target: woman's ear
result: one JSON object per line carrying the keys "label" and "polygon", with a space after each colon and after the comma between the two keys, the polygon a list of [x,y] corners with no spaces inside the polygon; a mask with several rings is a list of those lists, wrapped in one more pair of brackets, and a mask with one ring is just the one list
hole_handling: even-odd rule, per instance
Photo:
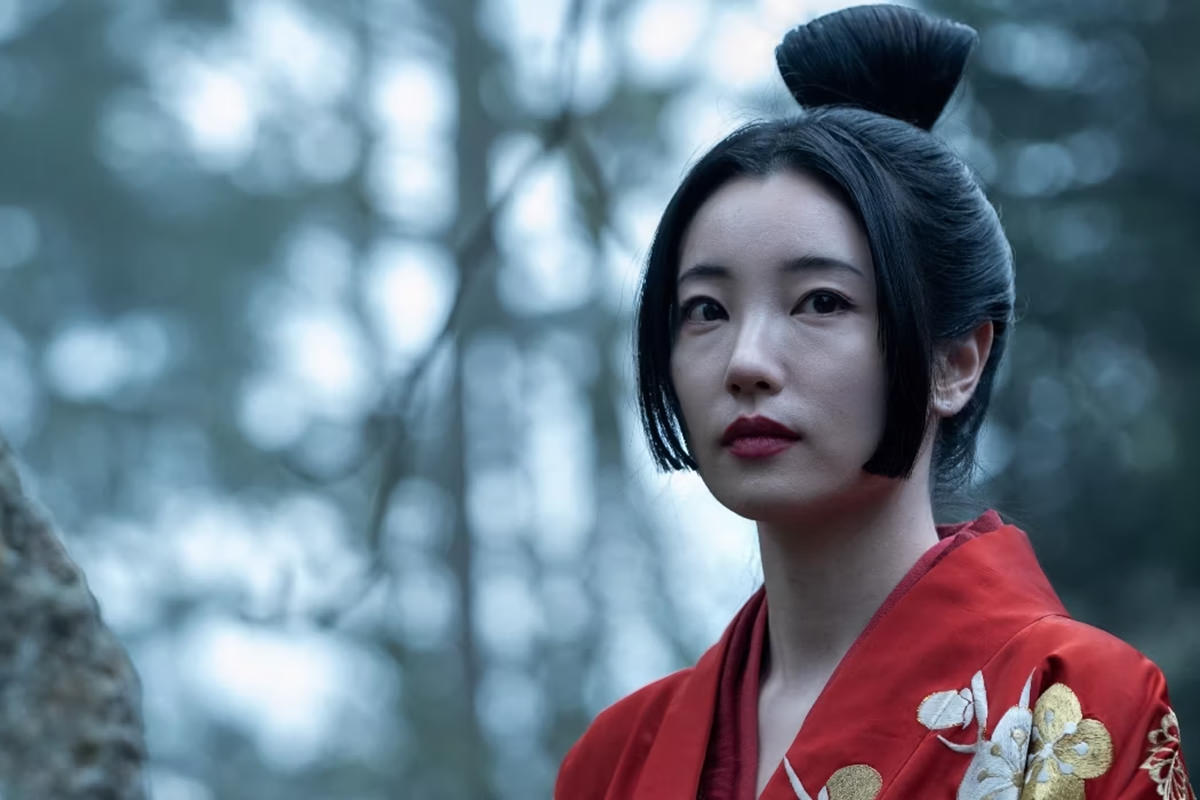
{"label": "woman's ear", "polygon": [[940,418],[952,417],[964,408],[971,398],[986,365],[993,341],[994,330],[992,321],[985,321],[969,334],[958,340],[938,346],[933,393],[933,411]]}

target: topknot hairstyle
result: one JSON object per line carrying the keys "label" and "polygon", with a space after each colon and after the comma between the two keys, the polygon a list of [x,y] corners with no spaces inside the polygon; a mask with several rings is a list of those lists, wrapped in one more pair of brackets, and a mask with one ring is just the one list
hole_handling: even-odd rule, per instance
{"label": "topknot hairstyle", "polygon": [[803,112],[784,119],[748,124],[721,140],[692,167],[665,208],[651,247],[636,306],[636,355],[640,414],[654,459],[661,469],[696,469],[686,443],[686,427],[670,377],[670,357],[677,329],[676,277],[682,240],[695,213],[719,188],[737,177],[762,177],[786,169],[812,175],[841,197],[862,223],[874,261],[879,302],[879,339],[887,371],[887,405],[884,434],[864,470],[889,477],[910,476],[926,432],[938,346],[964,337],[986,321],[994,323],[993,345],[972,399],[957,415],[938,423],[933,460],[939,489],[951,489],[967,481],[973,468],[976,439],[988,405],[996,370],[1006,346],[1014,304],[1012,253],[996,213],[968,167],[930,131],[954,93],[978,36],[972,28],[897,5],[856,6],[823,16],[790,31],[775,51],[780,73]]}
{"label": "topknot hairstyle", "polygon": [[776,61],[783,80],[799,105],[805,108],[839,105],[854,106],[904,121],[930,131],[961,81],[968,58],[979,38],[970,26],[928,16],[907,8],[889,5],[869,5],[853,7],[814,19],[791,30],[776,49]]}

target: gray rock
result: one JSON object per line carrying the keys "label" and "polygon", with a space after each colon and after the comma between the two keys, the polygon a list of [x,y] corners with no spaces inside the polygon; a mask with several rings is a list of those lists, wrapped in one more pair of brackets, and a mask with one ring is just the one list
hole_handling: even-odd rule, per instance
{"label": "gray rock", "polygon": [[49,523],[24,494],[9,448],[0,440],[0,800],[132,800],[146,797],[142,772],[145,750],[140,708],[140,682],[125,651],[101,619],[99,608],[78,567],[72,562]]}

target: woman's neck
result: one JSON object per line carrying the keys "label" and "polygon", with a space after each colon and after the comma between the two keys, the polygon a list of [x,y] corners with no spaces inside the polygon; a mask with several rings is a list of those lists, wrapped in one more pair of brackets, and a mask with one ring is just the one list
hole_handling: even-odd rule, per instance
{"label": "woman's neck", "polygon": [[758,532],[768,604],[769,655],[766,679],[778,689],[811,684],[815,676],[831,672],[896,585],[937,538],[927,487],[918,480],[891,481],[870,499],[838,514],[821,513],[819,521],[793,522],[786,524],[759,523]]}

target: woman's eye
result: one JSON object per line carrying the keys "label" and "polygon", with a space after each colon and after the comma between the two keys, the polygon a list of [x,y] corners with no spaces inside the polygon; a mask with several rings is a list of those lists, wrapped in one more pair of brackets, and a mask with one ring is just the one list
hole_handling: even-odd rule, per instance
{"label": "woman's eye", "polygon": [[724,318],[724,310],[718,303],[709,298],[700,297],[691,299],[685,302],[681,310],[681,317],[683,321],[692,322],[710,322]]}
{"label": "woman's eye", "polygon": [[850,308],[851,304],[843,297],[836,293],[828,291],[815,291],[803,298],[797,308],[798,311],[806,311],[822,315],[832,314]]}

